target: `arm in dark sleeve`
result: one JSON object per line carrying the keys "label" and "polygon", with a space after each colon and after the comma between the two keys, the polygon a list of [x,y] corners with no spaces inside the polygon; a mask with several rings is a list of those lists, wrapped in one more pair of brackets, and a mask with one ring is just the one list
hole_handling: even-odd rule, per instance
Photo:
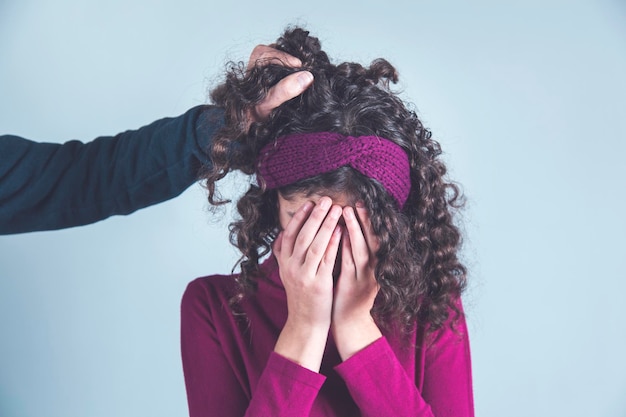
{"label": "arm in dark sleeve", "polygon": [[57,229],[89,224],[113,215],[128,214],[141,208],[167,200],[180,194],[195,181],[201,165],[210,165],[207,149],[215,132],[223,126],[223,110],[212,106],[198,106],[178,117],[161,119],[139,129],[124,132],[112,137],[100,137],[90,142],[69,141],[63,144],[39,143],[15,136],[0,136],[0,234],[6,234]]}

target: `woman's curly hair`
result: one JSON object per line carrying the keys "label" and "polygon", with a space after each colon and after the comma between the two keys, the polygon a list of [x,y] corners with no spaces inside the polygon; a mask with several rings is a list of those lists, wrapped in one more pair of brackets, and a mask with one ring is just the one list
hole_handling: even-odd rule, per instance
{"label": "woman's curly hair", "polygon": [[[380,241],[376,274],[380,287],[373,314],[379,324],[398,326],[407,330],[417,321],[433,330],[439,328],[447,322],[452,311],[455,319],[459,314],[458,301],[466,283],[466,270],[457,257],[461,236],[453,221],[453,211],[463,204],[457,185],[445,180],[446,168],[440,157],[440,146],[418,118],[390,89],[389,84],[397,82],[398,76],[394,67],[384,59],[376,59],[368,68],[356,63],[332,64],[317,39],[301,28],[290,28],[272,46],[301,59],[303,66],[295,69],[280,65],[257,66],[247,71],[242,64],[231,64],[225,82],[212,91],[211,100],[226,110],[226,124],[214,139],[211,150],[213,167],[205,176],[211,204],[222,204],[214,184],[232,170],[240,170],[247,174],[255,174],[259,149],[281,136],[296,133],[330,131],[352,136],[375,135],[385,138],[401,146],[408,153],[411,169],[411,192],[401,211],[379,182],[346,167],[277,190],[288,199],[294,192],[319,193],[346,193],[364,204],[370,214],[373,229]],[[265,189],[261,179],[258,185],[253,184],[236,205],[241,218],[231,224],[231,242],[241,251],[239,283],[242,297],[255,291],[259,260],[269,252],[279,230],[277,191]],[[276,108],[265,122],[252,124],[248,130],[246,123],[250,110],[264,99],[269,89],[285,76],[301,69],[310,71],[314,76],[314,83],[304,93]]]}

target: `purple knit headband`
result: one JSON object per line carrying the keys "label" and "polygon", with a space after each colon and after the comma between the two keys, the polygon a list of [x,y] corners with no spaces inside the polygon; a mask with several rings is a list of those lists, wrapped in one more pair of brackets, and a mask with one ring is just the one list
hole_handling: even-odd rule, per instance
{"label": "purple knit headband", "polygon": [[378,180],[397,202],[400,209],[404,206],[411,188],[410,168],[407,154],[400,146],[386,139],[375,136],[365,136],[353,137],[331,132],[315,132],[289,135],[280,137],[274,142],[267,145],[261,149],[258,161],[258,174],[265,182],[268,189],[274,189],[289,185],[298,181],[338,169],[343,166],[350,166],[366,176]]}

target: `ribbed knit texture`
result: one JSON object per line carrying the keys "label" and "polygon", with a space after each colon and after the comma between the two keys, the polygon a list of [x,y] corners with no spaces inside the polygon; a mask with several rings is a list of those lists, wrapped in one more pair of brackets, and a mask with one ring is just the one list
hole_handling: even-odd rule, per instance
{"label": "ribbed knit texture", "polygon": [[402,208],[408,197],[411,188],[410,175],[410,167],[407,154],[400,146],[386,139],[375,136],[365,136],[353,137],[331,132],[314,132],[289,135],[278,138],[275,143],[270,143],[260,150],[258,165],[258,175],[262,178],[269,189],[279,188],[301,180],[335,170],[343,166],[350,166],[363,174],[380,182],[391,196],[397,201],[399,207]]}

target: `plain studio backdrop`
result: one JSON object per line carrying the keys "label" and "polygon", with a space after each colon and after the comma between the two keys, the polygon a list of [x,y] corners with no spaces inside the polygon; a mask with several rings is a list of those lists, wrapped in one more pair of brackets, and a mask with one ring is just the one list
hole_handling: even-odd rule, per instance
{"label": "plain studio backdrop", "polygon": [[[1,0],[0,5],[0,131],[42,141],[87,140],[141,126],[159,118],[177,115],[207,100],[207,90],[221,79],[227,60],[246,60],[255,44],[272,42],[290,22],[307,26],[336,61],[351,60],[367,63],[380,56],[388,58],[400,71],[400,90],[442,144],[452,177],[461,183],[469,201],[464,215],[465,243],[463,256],[470,270],[470,287],[465,297],[472,342],[476,412],[480,417],[626,416],[625,195],[626,157],[626,6],[622,1],[413,2],[263,1],[233,3],[193,0],[165,1]],[[67,230],[0,237],[0,417],[184,416],[187,412],[179,349],[179,302],[186,283],[198,276],[230,271],[238,255],[226,240],[230,211],[208,214],[204,189],[195,185],[180,197],[137,213]],[[236,177],[225,185],[226,195],[235,195],[246,186],[246,178]]]}

